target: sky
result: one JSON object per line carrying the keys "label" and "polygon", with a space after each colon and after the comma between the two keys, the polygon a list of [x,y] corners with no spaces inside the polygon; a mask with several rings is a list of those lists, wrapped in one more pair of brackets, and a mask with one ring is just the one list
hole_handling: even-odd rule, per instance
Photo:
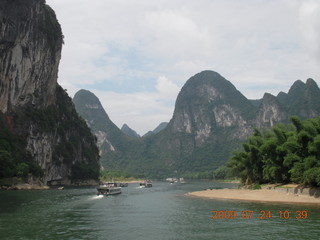
{"label": "sky", "polygon": [[287,92],[294,81],[299,79],[305,82],[309,78],[313,78],[319,85],[320,77],[320,0],[136,0],[46,0],[47,4],[53,8],[61,25],[64,37],[64,42],[60,64],[58,81],[72,98],[79,89],[86,89],[92,92],[98,97],[111,120],[120,128],[125,123],[141,135],[155,128],[162,122],[168,122],[172,117],[176,98],[181,88],[190,77],[204,70],[212,70],[217,72],[235,85],[238,90],[249,99],[260,99],[266,91],[275,95],[282,91]]}

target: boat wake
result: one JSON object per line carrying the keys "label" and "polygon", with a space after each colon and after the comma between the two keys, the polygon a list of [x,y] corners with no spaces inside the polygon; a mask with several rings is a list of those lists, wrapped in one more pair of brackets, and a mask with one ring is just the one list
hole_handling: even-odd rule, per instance
{"label": "boat wake", "polygon": [[90,200],[95,200],[103,198],[103,195],[95,195],[97,196],[93,196],[88,199]]}

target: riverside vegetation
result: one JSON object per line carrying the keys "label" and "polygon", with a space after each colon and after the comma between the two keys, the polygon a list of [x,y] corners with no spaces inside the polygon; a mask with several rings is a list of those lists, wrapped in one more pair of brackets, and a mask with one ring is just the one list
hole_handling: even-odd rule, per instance
{"label": "riverside vegetation", "polygon": [[292,182],[300,184],[304,184],[320,187],[320,117],[303,121],[293,115],[290,119],[292,124],[285,125],[283,124],[278,124],[269,129],[261,131],[256,129],[254,132],[243,145],[243,151],[234,152],[228,164],[228,166],[232,174],[241,178],[242,183],[246,184],[257,183],[255,184],[268,183],[285,183]]}

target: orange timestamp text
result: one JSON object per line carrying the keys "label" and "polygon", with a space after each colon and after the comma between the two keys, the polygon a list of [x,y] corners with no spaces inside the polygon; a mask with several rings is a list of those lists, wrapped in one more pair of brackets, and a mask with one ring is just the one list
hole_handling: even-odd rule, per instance
{"label": "orange timestamp text", "polygon": [[213,214],[211,218],[214,219],[245,219],[270,219],[274,218],[287,219],[291,218],[298,219],[307,219],[309,215],[308,211],[306,210],[289,211],[287,210],[275,212],[271,212],[270,210],[259,210],[261,211],[246,210],[239,212],[238,212],[234,210],[223,210],[219,211],[215,210],[211,212]]}

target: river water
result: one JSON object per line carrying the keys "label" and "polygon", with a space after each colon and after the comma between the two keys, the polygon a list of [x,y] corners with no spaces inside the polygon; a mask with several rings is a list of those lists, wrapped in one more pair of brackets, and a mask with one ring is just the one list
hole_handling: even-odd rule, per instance
{"label": "river water", "polygon": [[[0,191],[0,239],[21,239],[43,240],[47,239],[62,240],[67,239],[120,240],[179,240],[232,239],[320,239],[320,207],[307,205],[275,204],[245,202],[232,200],[211,200],[185,196],[184,193],[210,188],[236,188],[234,184],[211,182],[189,182],[182,184],[171,184],[164,182],[154,182],[152,188],[139,188],[138,183],[132,184],[122,190],[122,194],[114,196],[96,196],[96,188],[68,188],[64,190],[24,191]],[[234,211],[238,216],[234,219],[226,219],[223,214],[219,215],[222,219],[212,219],[213,211]],[[298,210],[308,214],[306,219],[296,219]],[[262,220],[260,211],[270,211],[269,217]],[[280,211],[288,213],[280,218]],[[249,211],[253,211],[252,216]]]}

